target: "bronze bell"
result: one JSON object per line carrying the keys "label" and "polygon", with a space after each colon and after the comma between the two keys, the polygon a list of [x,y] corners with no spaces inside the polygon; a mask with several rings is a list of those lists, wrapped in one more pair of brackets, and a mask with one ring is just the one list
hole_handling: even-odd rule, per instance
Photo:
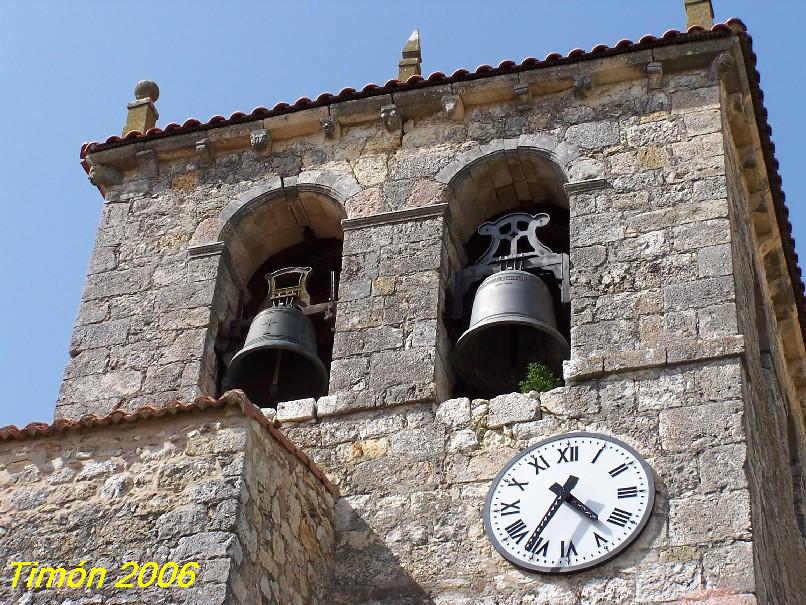
{"label": "bronze bell", "polygon": [[468,384],[483,393],[496,394],[515,391],[519,382],[526,376],[528,363],[540,362],[562,376],[562,361],[568,356],[569,346],[565,338],[558,332],[551,292],[542,279],[525,271],[515,270],[503,270],[485,279],[478,288],[473,303],[469,327],[459,339],[453,353],[454,369]]}
{"label": "bronze bell", "polygon": [[[251,401],[262,407],[275,407],[278,402],[320,396],[325,392],[328,382],[327,370],[317,355],[315,330],[312,321],[300,310],[310,302],[305,286],[310,269],[297,267],[273,272],[266,275],[270,287],[268,296],[263,306],[250,325],[244,346],[233,358],[229,367],[229,381],[233,387],[243,389]],[[278,287],[278,280],[289,277],[298,282],[289,287]]]}

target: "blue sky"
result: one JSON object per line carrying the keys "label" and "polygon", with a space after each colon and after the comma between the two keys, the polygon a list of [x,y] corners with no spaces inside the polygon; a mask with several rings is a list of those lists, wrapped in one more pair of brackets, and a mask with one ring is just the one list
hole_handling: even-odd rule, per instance
{"label": "blue sky", "polygon": [[[0,341],[0,425],[51,419],[93,242],[102,200],[78,164],[80,143],[120,133],[135,82],[147,78],[157,81],[161,89],[159,124],[211,117],[297,99],[394,78],[402,45],[415,27],[421,30],[425,73],[489,64],[581,48],[685,27],[683,0],[463,1],[432,0],[231,2],[131,0],[127,2],[44,0],[40,2],[3,2],[0,6],[0,117],[0,198],[2,239],[0,313],[4,327]],[[806,20],[806,3],[793,1],[715,0],[718,22],[736,15],[744,20],[753,36],[796,240],[806,242],[806,216],[801,201],[806,190],[806,172],[799,164],[799,146],[806,137],[801,109],[804,96],[802,25]]]}

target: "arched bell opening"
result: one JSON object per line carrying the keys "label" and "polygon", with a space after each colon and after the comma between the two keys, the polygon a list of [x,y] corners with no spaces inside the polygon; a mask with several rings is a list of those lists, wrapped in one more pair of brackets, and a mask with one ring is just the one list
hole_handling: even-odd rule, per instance
{"label": "arched bell opening", "polygon": [[449,341],[453,347],[449,355],[453,372],[455,396],[488,397],[517,390],[521,380],[526,379],[529,363],[539,363],[548,367],[559,380],[562,376],[562,362],[570,355],[569,240],[569,214],[564,173],[548,154],[519,149],[485,156],[459,173],[452,184],[454,199],[451,210],[457,242],[445,321]]}
{"label": "arched bell opening", "polygon": [[337,292],[341,268],[344,210],[340,203],[320,191],[307,191],[294,188],[278,191],[270,198],[249,203],[239,210],[239,220],[230,222],[222,233],[230,251],[234,287],[230,303],[230,319],[219,333],[215,348],[218,363],[219,391],[240,387],[258,406],[272,408],[282,401],[320,396],[326,394],[332,354]]}

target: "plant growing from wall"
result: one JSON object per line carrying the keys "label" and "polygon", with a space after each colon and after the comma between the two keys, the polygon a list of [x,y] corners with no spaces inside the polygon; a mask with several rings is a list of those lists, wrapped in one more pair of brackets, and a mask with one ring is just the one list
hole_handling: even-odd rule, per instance
{"label": "plant growing from wall", "polygon": [[526,377],[518,383],[519,392],[525,394],[532,391],[543,392],[548,391],[560,386],[560,380],[551,369],[543,364],[533,362],[528,365]]}

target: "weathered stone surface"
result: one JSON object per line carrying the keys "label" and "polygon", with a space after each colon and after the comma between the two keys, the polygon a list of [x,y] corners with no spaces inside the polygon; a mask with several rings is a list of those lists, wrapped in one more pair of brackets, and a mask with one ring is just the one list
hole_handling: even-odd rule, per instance
{"label": "weathered stone surface", "polygon": [[282,402],[278,403],[276,419],[281,422],[292,421],[302,421],[312,419],[316,414],[316,400],[311,398]]}
{"label": "weathered stone surface", "polygon": [[[199,565],[196,583],[190,589],[162,588],[137,588],[136,602],[171,605],[254,603],[254,593],[244,587],[258,587],[262,577],[271,587],[266,597],[277,603],[326,603],[327,569],[332,559],[333,498],[311,469],[256,423],[232,408],[67,432],[57,436],[0,443],[0,469],[29,461],[42,471],[26,484],[8,483],[5,471],[0,471],[5,504],[0,505],[0,554],[5,560],[31,560],[74,569],[79,555],[88,565],[108,568],[108,579],[121,577],[120,568],[127,561],[166,563],[196,561]],[[30,602],[29,595],[55,603],[75,603],[76,593],[65,588],[13,589],[7,581],[0,588],[3,602]],[[132,593],[108,581],[80,603],[131,602]],[[245,456],[246,462],[233,477],[226,469]],[[203,463],[204,472],[196,473],[187,463]],[[71,483],[64,470],[81,469]],[[226,494],[223,498],[204,496],[213,493]],[[174,476],[177,481],[165,482],[165,476]]]}
{"label": "weathered stone surface", "polygon": [[489,405],[489,413],[487,419],[487,427],[491,429],[518,422],[526,422],[540,418],[540,399],[532,395],[525,395],[517,393],[507,395],[501,395],[490,400]]}
{"label": "weathered stone surface", "polygon": [[716,496],[694,496],[670,500],[669,541],[673,546],[691,545],[724,540],[746,540],[750,538],[750,505],[748,493],[742,490],[722,493]]}

